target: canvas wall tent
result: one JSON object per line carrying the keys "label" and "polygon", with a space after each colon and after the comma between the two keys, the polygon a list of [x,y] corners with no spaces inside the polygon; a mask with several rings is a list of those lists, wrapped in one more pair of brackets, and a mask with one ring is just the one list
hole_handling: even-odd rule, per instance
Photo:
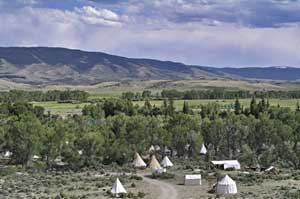
{"label": "canvas wall tent", "polygon": [[201,175],[185,175],[184,184],[187,185],[201,185]]}
{"label": "canvas wall tent", "polygon": [[32,161],[33,159],[34,161],[40,159],[40,157],[36,155],[33,155],[32,157]]}
{"label": "canvas wall tent", "polygon": [[237,189],[236,182],[229,177],[227,174],[226,176],[219,181],[216,186],[216,194],[224,195],[225,194],[235,194],[237,193]]}
{"label": "canvas wall tent", "polygon": [[211,161],[212,164],[216,167],[221,168],[227,170],[225,169],[230,169],[230,168],[238,170],[240,169],[240,163],[236,160],[222,160],[220,161]]}
{"label": "canvas wall tent", "polygon": [[158,172],[162,170],[162,168],[156,158],[155,155],[152,155],[151,158],[149,165],[149,168],[154,172]]}
{"label": "canvas wall tent", "polygon": [[165,156],[161,163],[161,165],[165,168],[175,166],[173,164],[167,156]]}
{"label": "canvas wall tent", "polygon": [[6,158],[10,158],[12,156],[12,152],[8,151],[7,150],[4,154],[5,159]]}
{"label": "canvas wall tent", "polygon": [[147,166],[145,162],[143,160],[139,154],[140,153],[136,153],[135,156],[134,163],[133,161],[133,166],[136,168],[145,168]]}
{"label": "canvas wall tent", "polygon": [[207,150],[204,144],[203,143],[200,151],[200,154],[205,155],[207,152]]}
{"label": "canvas wall tent", "polygon": [[111,193],[116,194],[127,193],[127,192],[121,183],[119,179],[118,177],[112,187],[111,192]]}

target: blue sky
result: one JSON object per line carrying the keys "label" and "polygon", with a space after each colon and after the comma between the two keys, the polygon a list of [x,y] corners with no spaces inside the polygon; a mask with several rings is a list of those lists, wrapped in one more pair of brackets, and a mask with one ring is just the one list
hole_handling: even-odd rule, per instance
{"label": "blue sky", "polygon": [[300,2],[296,0],[0,0],[0,46],[55,46],[110,53],[130,57],[138,57],[177,61],[189,64],[213,66],[219,67],[224,66],[238,67],[243,66],[291,66],[300,67]]}

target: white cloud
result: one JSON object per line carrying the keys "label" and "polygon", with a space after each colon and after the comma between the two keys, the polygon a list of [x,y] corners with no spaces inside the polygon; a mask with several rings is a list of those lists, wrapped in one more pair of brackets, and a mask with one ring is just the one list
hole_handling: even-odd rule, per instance
{"label": "white cloud", "polygon": [[99,9],[89,6],[85,6],[81,8],[76,8],[75,11],[76,13],[79,17],[81,19],[85,22],[94,25],[100,25],[111,26],[115,26],[117,27],[122,25],[120,18],[117,14],[110,10],[106,9]]}
{"label": "white cloud", "polygon": [[107,9],[99,9],[89,6],[85,6],[81,9],[76,9],[80,12],[82,12],[82,11],[87,15],[93,17],[100,17],[104,19],[117,21],[118,19],[119,21],[119,16],[115,13]]}
{"label": "white cloud", "polygon": [[[163,7],[155,7],[154,0],[146,3],[141,0],[129,8],[123,5],[115,7],[113,5],[99,6],[95,4],[89,4],[82,7],[72,8],[68,10],[46,8],[26,7],[0,12],[0,44],[7,46],[31,45],[48,46],[56,46],[72,48],[79,48],[85,50],[99,51],[131,57],[145,57],[184,62],[190,64],[220,66],[258,66],[283,65],[300,66],[300,59],[299,55],[300,47],[300,26],[293,26],[265,27],[255,26],[251,27],[231,21],[231,17],[236,15],[230,12],[231,4],[219,7],[221,0],[215,0],[213,6],[211,1],[202,0],[203,6],[196,6],[195,1],[189,1],[163,0],[157,1]],[[253,10],[247,10],[242,14],[249,17],[253,14]],[[220,11],[217,16],[212,14],[214,11],[213,7]]]}

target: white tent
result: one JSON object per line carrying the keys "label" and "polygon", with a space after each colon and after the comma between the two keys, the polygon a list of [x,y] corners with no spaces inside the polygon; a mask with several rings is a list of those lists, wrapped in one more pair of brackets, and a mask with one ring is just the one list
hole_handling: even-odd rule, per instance
{"label": "white tent", "polygon": [[8,158],[11,157],[12,153],[13,152],[7,151],[6,151],[4,155],[4,157]]}
{"label": "white tent", "polygon": [[40,159],[40,157],[36,155],[33,155],[32,158],[32,160],[36,160]]}
{"label": "white tent", "polygon": [[222,169],[227,169],[232,168],[238,170],[240,169],[240,163],[236,160],[222,160],[220,161],[211,161],[213,165],[217,166],[221,166],[224,168]]}
{"label": "white tent", "polygon": [[207,150],[204,144],[203,143],[200,151],[200,155],[201,154],[205,155],[207,152]]}
{"label": "white tent", "polygon": [[184,184],[187,185],[201,185],[201,175],[185,175],[185,177]]}
{"label": "white tent", "polygon": [[117,178],[115,182],[112,187],[111,192],[112,193],[114,194],[127,193],[125,189],[121,183],[118,178]]}
{"label": "white tent", "polygon": [[154,146],[152,145],[151,145],[148,151],[150,153],[154,153],[156,151]]}
{"label": "white tent", "polygon": [[155,147],[154,145],[155,151],[160,151],[160,146],[159,145],[155,145]]}
{"label": "white tent", "polygon": [[167,156],[165,156],[161,163],[161,165],[165,168],[175,166],[173,164]]}
{"label": "white tent", "polygon": [[216,186],[216,194],[235,194],[237,193],[237,189],[236,182],[233,180],[227,175],[224,178],[218,182]]}
{"label": "white tent", "polygon": [[133,161],[133,166],[136,168],[145,168],[147,166],[145,162],[143,160],[139,154],[140,153],[136,153],[135,156],[134,163]]}

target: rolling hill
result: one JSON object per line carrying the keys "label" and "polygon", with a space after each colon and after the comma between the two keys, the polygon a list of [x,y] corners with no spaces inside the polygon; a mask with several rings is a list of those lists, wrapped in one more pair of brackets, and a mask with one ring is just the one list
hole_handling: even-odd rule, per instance
{"label": "rolling hill", "polygon": [[94,84],[99,82],[127,80],[169,80],[192,79],[210,79],[219,78],[222,76],[201,69],[195,66],[189,66],[179,63],[146,59],[134,59],[111,55],[98,52],[86,52],[78,50],[74,50],[61,48],[34,47],[30,48],[15,47],[9,48],[0,48],[0,78],[16,82],[34,84]]}
{"label": "rolling hill", "polygon": [[289,67],[282,68],[278,67],[256,68],[217,68],[201,66],[194,66],[168,61],[162,61],[150,59],[135,59],[111,55],[99,52],[90,52],[61,48],[37,47],[0,47],[0,79],[12,82],[29,84],[34,85],[53,85],[58,84],[81,85],[87,85],[110,81],[143,80],[211,80],[234,79],[255,79],[286,80],[293,81],[299,79],[300,75],[300,69]]}

